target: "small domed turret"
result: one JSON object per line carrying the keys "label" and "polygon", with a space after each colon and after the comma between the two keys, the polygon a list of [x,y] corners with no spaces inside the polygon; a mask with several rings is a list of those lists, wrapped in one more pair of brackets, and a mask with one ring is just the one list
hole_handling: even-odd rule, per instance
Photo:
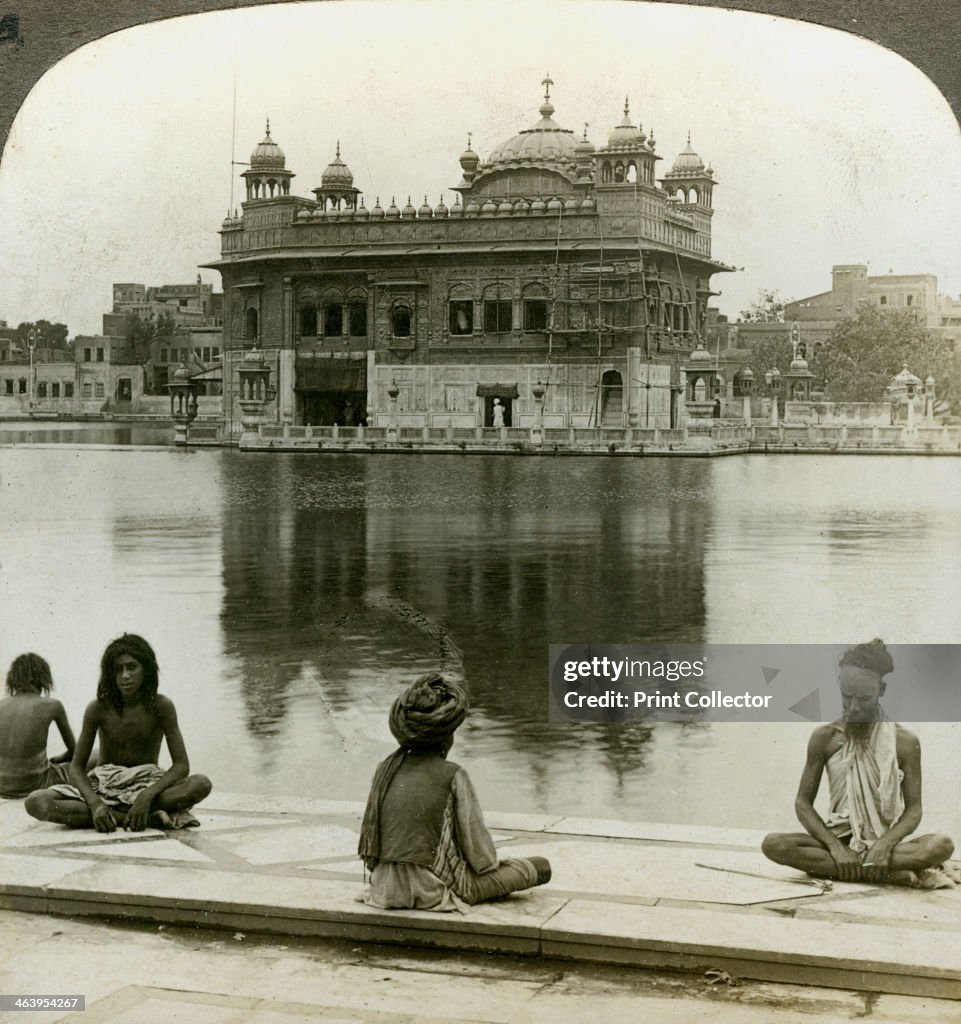
{"label": "small domed turret", "polygon": [[691,173],[702,172],[706,169],[702,159],[692,148],[690,133],[688,134],[687,144],[675,160],[672,169],[672,173]]}
{"label": "small domed turret", "polygon": [[473,175],[480,163],[480,158],[478,154],[472,150],[471,139],[472,133],[468,133],[468,143],[467,147],[460,157],[459,161],[466,178]]}
{"label": "small domed turret", "polygon": [[271,138],[269,118],[267,120],[265,138],[253,149],[250,159],[250,166],[252,170],[285,169],[285,156],[280,146]]}
{"label": "small domed turret", "polygon": [[621,122],[609,133],[607,146],[608,150],[629,149],[636,149],[643,144],[644,139],[643,134],[638,127],[634,126],[630,119],[629,110],[629,101],[625,97],[624,112]]}
{"label": "small domed turret", "polygon": [[246,183],[247,200],[268,199],[289,195],[290,184],[294,174],[285,168],[285,156],[279,145],[272,138],[270,132],[270,123],[267,119],[265,137],[252,151],[250,159],[250,166],[242,173]]}
{"label": "small domed turret", "polygon": [[321,181],[325,188],[349,186],[353,186],[353,174],[341,158],[339,139],[336,145],[336,157],[324,170]]}

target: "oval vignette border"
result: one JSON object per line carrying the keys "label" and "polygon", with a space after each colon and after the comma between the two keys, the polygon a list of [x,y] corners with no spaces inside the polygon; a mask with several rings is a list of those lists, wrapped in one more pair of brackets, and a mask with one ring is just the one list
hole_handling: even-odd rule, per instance
{"label": "oval vignette border", "polygon": [[[71,52],[92,41],[126,28],[181,16],[244,7],[260,7],[297,0],[163,0],[162,4],[131,0],[77,0],[68,6],[59,0],[11,0],[0,11],[4,33],[0,33],[0,161],[12,123],[27,94],[42,75]],[[908,0],[728,0],[687,0],[685,6],[707,6],[776,16],[818,24],[850,33],[896,52],[920,70],[940,90],[961,125],[961,65],[956,57],[961,51],[961,13],[956,0],[930,0],[919,6]],[[17,22],[18,39],[9,38],[14,18]],[[658,0],[665,3],[678,3],[682,0]]]}

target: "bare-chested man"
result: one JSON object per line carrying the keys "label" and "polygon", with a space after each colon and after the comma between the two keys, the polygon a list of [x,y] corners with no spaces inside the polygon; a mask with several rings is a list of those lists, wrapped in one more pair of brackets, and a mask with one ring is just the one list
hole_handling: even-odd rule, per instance
{"label": "bare-chested man", "polygon": [[[773,833],[764,838],[762,850],[769,859],[814,875],[848,881],[919,883],[927,888],[950,884],[950,880],[936,869],[952,856],[953,844],[947,836],[932,834],[907,839],[920,825],[922,813],[921,790],[921,752],[918,736],[886,718],[879,702],[887,687],[883,677],[893,670],[893,661],[882,640],[856,646],[841,656],[839,679],[844,717],[839,721],[818,727],[812,734],[794,808],[806,833]],[[825,769],[828,775],[831,808],[825,820],[813,806]]]}
{"label": "bare-chested man", "polygon": [[[45,659],[32,652],[20,655],[12,662],[6,678],[8,696],[0,700],[0,797],[21,798],[38,789],[67,781],[67,768],[75,749],[75,739],[62,703],[49,695],[53,687],[52,673]],[[64,753],[48,759],[47,743],[50,727],[55,723],[66,748]]]}
{"label": "bare-chested man", "polygon": [[[69,772],[72,785],[51,787],[31,794],[25,802],[26,811],[36,818],[75,827],[94,827],[101,832],[111,832],[120,827],[138,832],[149,825],[168,827],[197,822],[185,812],[209,794],[212,783],[203,775],[189,775],[189,763],[173,702],[158,692],[158,667],[154,651],[143,638],[128,633],[109,644],[103,656],[96,700],[88,704]],[[101,764],[88,775],[84,768],[99,733]],[[172,764],[166,771],[157,766],[160,746],[165,739]]]}

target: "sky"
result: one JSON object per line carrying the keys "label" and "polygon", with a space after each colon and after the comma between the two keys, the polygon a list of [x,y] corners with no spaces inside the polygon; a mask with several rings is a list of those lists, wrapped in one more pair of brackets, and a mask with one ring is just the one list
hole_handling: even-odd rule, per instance
{"label": "sky", "polygon": [[[518,131],[537,123],[545,73],[550,72],[556,122],[602,145],[630,97],[631,116],[657,137],[658,174],[666,172],[688,138],[716,174],[713,256],[742,270],[713,278],[720,311],[735,319],[763,287],[797,299],[829,289],[832,264],[866,262],[870,273],[934,273],[943,294],[961,295],[961,132],[945,100],[930,81],[898,55],[846,33],[763,15],[648,3],[532,0],[345,0],[335,3],[302,3],[189,16],[124,31],[90,44],[66,58],[39,81],[19,112],[0,166],[0,318],[12,324],[40,318],[67,323],[71,334],[99,332],[114,282],[177,283],[194,281],[199,265],[218,258],[220,222],[245,195],[239,167],[263,136],[266,117],[296,176],[292,191],[310,197],[338,143],[367,202],[452,202],[468,131],[481,158]],[[219,273],[201,269],[202,278],[220,288]]]}

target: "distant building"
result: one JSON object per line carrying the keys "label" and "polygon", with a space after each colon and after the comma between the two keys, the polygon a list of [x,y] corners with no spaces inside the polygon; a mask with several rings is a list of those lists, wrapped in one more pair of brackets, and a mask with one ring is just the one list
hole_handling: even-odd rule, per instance
{"label": "distant building", "polygon": [[96,415],[130,411],[143,394],[143,372],[141,367],[128,364],[126,343],[121,339],[98,336],[76,336],[73,351],[35,347],[31,357],[26,347],[0,338],[0,414],[56,413],[65,416]]}
{"label": "distant building", "polygon": [[814,321],[835,322],[856,316],[860,306],[870,304],[882,309],[912,311],[922,326],[935,327],[939,326],[938,310],[937,277],[930,274],[868,276],[866,264],[836,265],[832,268],[832,291],[793,301],[786,306],[785,319],[789,321],[809,322]]}
{"label": "distant building", "polygon": [[[199,276],[194,284],[168,284],[150,287],[137,283],[114,283],[112,311],[103,315],[103,335],[113,338],[126,340],[130,316],[146,321],[168,315],[179,332],[176,336],[158,339],[151,343],[149,356],[144,368],[146,387],[155,394],[164,394],[166,385],[174,369],[183,363],[197,372],[213,370],[218,366],[222,348],[223,294],[213,292],[213,284],[204,284]],[[203,390],[213,390],[213,382],[208,375],[209,386]]]}

